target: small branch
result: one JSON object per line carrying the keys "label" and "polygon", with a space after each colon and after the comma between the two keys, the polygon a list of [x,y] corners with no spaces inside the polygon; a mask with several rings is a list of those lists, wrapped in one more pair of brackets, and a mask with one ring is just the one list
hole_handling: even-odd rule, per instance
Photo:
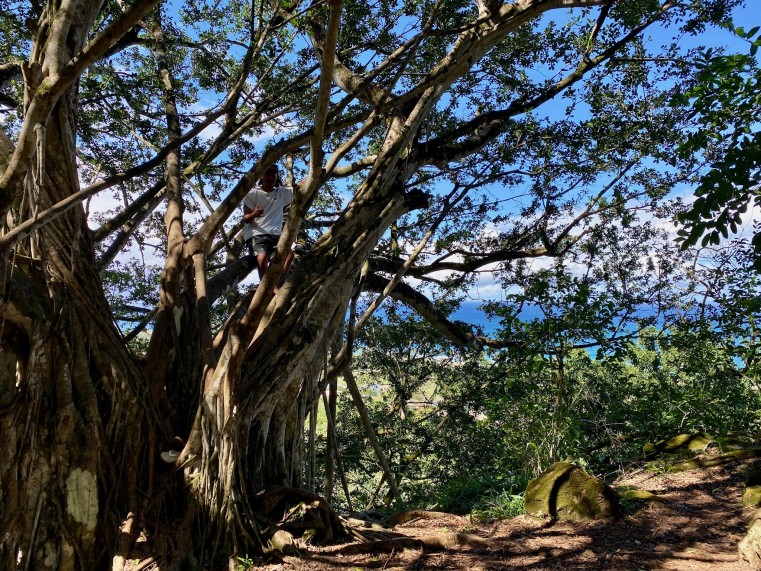
{"label": "small branch", "polygon": [[357,410],[368,438],[375,453],[390,488],[392,494],[394,498],[401,501],[401,496],[397,486],[396,479],[391,471],[387,460],[378,440],[374,430],[361,394],[354,378],[351,368],[347,365],[343,370],[343,376],[355,407]]}
{"label": "small branch", "polygon": [[320,82],[315,113],[314,132],[310,142],[310,169],[307,179],[306,188],[310,188],[316,180],[320,178],[324,153],[322,148],[332,81],[333,70],[336,59],[336,44],[338,36],[342,6],[342,0],[331,0],[326,37],[322,46]]}

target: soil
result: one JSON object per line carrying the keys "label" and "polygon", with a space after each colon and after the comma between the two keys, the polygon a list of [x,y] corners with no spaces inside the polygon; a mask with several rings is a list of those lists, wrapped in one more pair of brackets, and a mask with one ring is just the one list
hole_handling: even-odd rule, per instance
{"label": "soil", "polygon": [[[661,473],[640,469],[616,480],[612,486],[648,490],[664,501],[629,503],[622,517],[584,524],[545,520],[525,515],[504,521],[478,522],[465,517],[435,512],[422,514],[393,527],[370,526],[354,519],[350,520],[356,540],[340,545],[321,546],[306,545],[297,540],[298,556],[250,560],[238,569],[251,568],[264,571],[387,570],[457,569],[479,571],[505,569],[528,570],[613,570],[746,571],[754,568],[739,558],[737,548],[754,508],[744,508],[741,503],[745,482],[742,463],[681,472]],[[136,559],[131,569],[159,569],[153,561]]]}
{"label": "soil", "polygon": [[309,547],[308,555],[264,566],[267,571],[284,571],[292,569],[307,571],[335,570],[356,571],[367,569],[450,569],[485,570],[502,569],[540,570],[613,570],[746,571],[753,568],[738,557],[737,544],[745,534],[747,521],[754,510],[740,505],[745,481],[740,467],[736,464],[686,472],[658,474],[643,469],[616,480],[613,487],[630,486],[649,491],[661,497],[665,501],[644,503],[637,509],[617,519],[586,524],[572,524],[521,516],[508,520],[488,523],[471,522],[467,518],[450,515],[416,519],[383,531],[357,529],[369,539],[416,538],[424,541],[407,549],[398,546],[399,541],[383,544],[384,550],[375,553],[347,554],[349,546]]}

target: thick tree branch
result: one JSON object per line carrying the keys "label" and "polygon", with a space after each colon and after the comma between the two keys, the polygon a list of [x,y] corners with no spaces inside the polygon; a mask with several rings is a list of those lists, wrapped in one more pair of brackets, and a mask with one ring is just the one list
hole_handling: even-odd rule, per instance
{"label": "thick tree branch", "polygon": [[460,35],[447,55],[413,88],[394,100],[394,106],[402,106],[421,97],[427,91],[433,89],[439,90],[450,85],[454,79],[465,74],[475,61],[479,60],[508,34],[533,19],[550,10],[566,8],[614,4],[615,0],[520,0],[508,4],[504,4],[498,9],[475,21],[472,27]]}
{"label": "thick tree branch", "polygon": [[[406,304],[414,310],[437,330],[454,342],[456,346],[479,349],[479,342],[477,338],[472,332],[465,330],[450,320],[425,296],[404,282],[399,282],[390,293],[391,297]],[[364,284],[365,290],[381,293],[386,289],[391,281],[373,272],[368,272]]]}
{"label": "thick tree branch", "polygon": [[305,186],[305,190],[309,195],[322,173],[324,151],[322,147],[332,83],[333,70],[336,59],[336,44],[338,36],[342,6],[342,0],[331,0],[326,37],[319,52],[321,61],[320,81],[315,112],[314,129],[313,135],[310,141],[310,157],[309,172]]}
{"label": "thick tree branch", "polygon": [[5,93],[1,93],[12,80],[21,81],[23,78],[21,62],[11,62],[0,65],[0,105],[6,105],[11,108],[19,108],[22,103]]}
{"label": "thick tree branch", "polygon": [[5,87],[7,82],[14,80],[18,81],[23,78],[22,71],[21,62],[10,62],[8,63],[0,64],[0,90]]}
{"label": "thick tree branch", "polygon": [[[594,58],[589,57],[591,46],[584,52],[576,69],[561,80],[546,88],[539,94],[532,98],[514,101],[505,109],[486,112],[463,124],[435,138],[417,144],[412,154],[412,160],[420,164],[440,164],[458,160],[479,150],[503,132],[509,123],[510,119],[542,105],[582,79],[591,71],[614,56],[622,48],[659,19],[654,17],[633,29]],[[663,6],[659,15],[671,8],[673,4],[669,2]],[[597,31],[590,36],[596,39]]]}

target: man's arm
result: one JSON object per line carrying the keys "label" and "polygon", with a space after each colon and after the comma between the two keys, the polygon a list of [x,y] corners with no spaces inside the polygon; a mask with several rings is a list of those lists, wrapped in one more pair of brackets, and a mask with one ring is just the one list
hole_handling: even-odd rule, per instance
{"label": "man's arm", "polygon": [[243,215],[244,222],[248,223],[252,223],[257,218],[264,214],[264,209],[257,204],[253,210],[244,204],[243,208],[244,216]]}

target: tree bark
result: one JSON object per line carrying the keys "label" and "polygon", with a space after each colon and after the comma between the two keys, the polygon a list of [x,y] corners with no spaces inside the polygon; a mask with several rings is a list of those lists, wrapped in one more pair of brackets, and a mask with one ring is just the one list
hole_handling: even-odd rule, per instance
{"label": "tree bark", "polygon": [[[151,465],[151,442],[163,432],[156,424],[157,415],[137,365],[116,328],[99,279],[83,209],[80,205],[43,226],[34,237],[40,248],[25,269],[4,255],[2,263],[4,297],[0,303],[2,319],[3,402],[0,411],[0,438],[4,453],[0,462],[0,487],[4,509],[0,515],[0,560],[6,568],[59,569],[104,568],[117,551],[118,528],[135,506],[135,485],[146,483],[146,471],[140,467]],[[26,173],[27,200],[38,212],[80,191],[76,163],[76,85],[62,91],[51,104],[49,115],[36,117],[28,108],[27,121],[35,125],[36,154],[28,158],[18,146],[3,177],[12,181]],[[64,81],[68,62],[81,50],[101,3],[71,0],[46,8],[57,17],[44,21],[34,45],[27,75],[27,105],[33,106],[38,88],[46,82]],[[23,161],[36,161],[37,169],[25,169]],[[13,192],[13,183],[3,191]]]}

